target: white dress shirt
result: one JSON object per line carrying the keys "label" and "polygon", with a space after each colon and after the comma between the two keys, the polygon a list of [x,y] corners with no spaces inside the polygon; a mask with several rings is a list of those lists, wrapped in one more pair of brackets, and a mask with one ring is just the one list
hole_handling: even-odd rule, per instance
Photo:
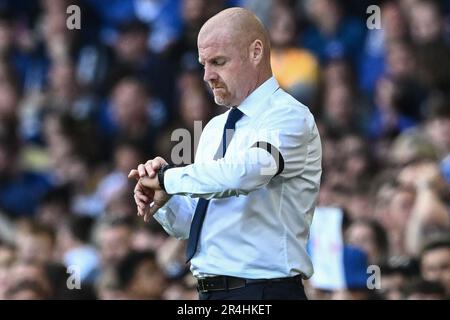
{"label": "white dress shirt", "polygon": [[[314,272],[306,247],[321,178],[321,142],[314,119],[309,109],[280,88],[275,78],[271,77],[247,97],[238,107],[245,115],[239,120],[224,158],[217,159],[216,153],[221,147],[222,133],[229,111],[213,118],[205,127],[200,138],[194,164],[166,171],[164,181],[166,190],[172,197],[154,216],[168,233],[180,239],[187,239],[198,198],[211,199],[207,211],[195,256],[191,259],[191,270],[196,277],[223,275],[254,279],[264,279],[295,276],[301,273],[308,279]],[[272,154],[263,148],[251,147],[257,142],[267,142],[279,150],[284,161],[284,170],[276,176],[279,165]]]}

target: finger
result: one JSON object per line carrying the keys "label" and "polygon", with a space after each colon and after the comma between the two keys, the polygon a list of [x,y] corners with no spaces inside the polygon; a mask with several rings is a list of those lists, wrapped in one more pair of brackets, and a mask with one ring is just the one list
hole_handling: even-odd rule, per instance
{"label": "finger", "polygon": [[154,194],[150,193],[145,193],[140,190],[136,190],[134,193],[134,197],[137,204],[139,203],[137,202],[142,202],[146,204],[148,204],[152,201]]}
{"label": "finger", "polygon": [[142,212],[140,208],[138,206],[137,208],[137,216],[142,216]]}
{"label": "finger", "polygon": [[153,162],[152,161],[148,161],[145,165],[145,167],[147,174],[150,178],[153,178],[156,174],[156,169],[155,171],[152,165]]}
{"label": "finger", "polygon": [[141,163],[138,167],[139,177],[141,177],[141,178],[146,176],[147,174],[145,168],[146,167],[142,164]]}
{"label": "finger", "polygon": [[167,163],[164,159],[160,157],[155,157],[157,158],[153,159],[152,164],[153,168],[155,171],[159,169],[160,168],[165,164],[167,164]]}
{"label": "finger", "polygon": [[142,207],[146,205],[147,203],[141,199],[139,197],[136,193],[134,196],[134,199],[137,206]]}
{"label": "finger", "polygon": [[139,183],[139,179],[135,186],[134,191],[134,193],[140,192],[142,193],[144,192],[143,190],[143,186]]}
{"label": "finger", "polygon": [[138,199],[143,203],[145,204],[149,204],[151,199],[147,196],[143,194],[139,193],[136,193],[135,196]]}
{"label": "finger", "polygon": [[144,216],[149,207],[149,205],[147,204],[141,204],[137,206],[138,214],[138,216]]}
{"label": "finger", "polygon": [[134,169],[132,169],[129,174],[128,177],[128,178],[133,179],[139,179],[139,174],[138,170]]}
{"label": "finger", "polygon": [[[143,214],[142,209],[136,202],[137,213],[138,216],[142,216],[142,212]],[[136,201],[136,199],[134,200]]]}
{"label": "finger", "polygon": [[138,207],[137,209],[138,209],[137,215],[140,216],[144,216],[145,214],[145,208],[143,209]]}
{"label": "finger", "polygon": [[138,216],[142,216],[144,211],[146,207],[146,205],[145,204],[140,202],[139,204],[137,201],[137,206]]}

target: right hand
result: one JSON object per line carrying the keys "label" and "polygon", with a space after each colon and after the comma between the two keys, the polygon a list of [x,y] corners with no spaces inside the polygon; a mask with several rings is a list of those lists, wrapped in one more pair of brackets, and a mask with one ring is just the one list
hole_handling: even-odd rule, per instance
{"label": "right hand", "polygon": [[133,178],[137,180],[134,190],[134,197],[137,207],[138,215],[144,217],[144,221],[148,222],[153,214],[154,214],[169,200],[170,196],[163,190],[156,190],[146,187],[142,182],[142,178],[148,177],[153,178],[155,177],[157,172],[161,166],[168,163],[161,157],[156,157],[155,159],[147,161],[145,164],[140,164],[137,169],[131,170],[127,178]]}

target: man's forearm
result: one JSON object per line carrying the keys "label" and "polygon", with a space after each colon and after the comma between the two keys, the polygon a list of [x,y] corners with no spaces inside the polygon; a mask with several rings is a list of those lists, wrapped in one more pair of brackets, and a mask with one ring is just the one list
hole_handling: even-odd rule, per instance
{"label": "man's forearm", "polygon": [[211,198],[223,198],[241,194],[247,194],[251,191],[266,185],[277,171],[277,165],[271,154],[264,150],[256,148],[252,148],[243,154],[240,158],[233,161],[222,159],[212,161],[204,163],[194,164],[185,167],[169,169],[165,172],[164,183],[168,194],[187,195],[192,197]]}

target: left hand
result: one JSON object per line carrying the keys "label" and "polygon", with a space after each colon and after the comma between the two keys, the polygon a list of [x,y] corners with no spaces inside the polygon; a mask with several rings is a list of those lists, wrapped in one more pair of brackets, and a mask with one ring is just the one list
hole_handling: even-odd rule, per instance
{"label": "left hand", "polygon": [[141,177],[138,182],[143,188],[151,189],[155,191],[162,190],[159,184],[159,181],[157,176],[155,176],[152,178],[145,176],[146,177]]}

